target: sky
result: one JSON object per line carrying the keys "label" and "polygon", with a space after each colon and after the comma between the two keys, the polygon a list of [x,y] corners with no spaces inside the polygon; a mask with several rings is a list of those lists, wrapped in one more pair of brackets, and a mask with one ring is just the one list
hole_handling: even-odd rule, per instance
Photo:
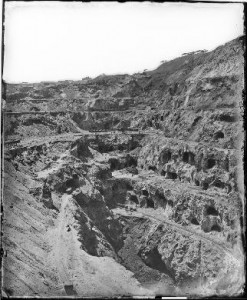
{"label": "sky", "polygon": [[85,76],[93,77],[103,74],[130,74],[141,72],[145,69],[151,70],[159,66],[162,60],[169,60],[179,56],[183,53],[203,49],[211,50],[243,34],[243,5],[235,3],[228,4],[198,3],[167,3],[131,2],[127,3],[109,2],[102,3],[98,2],[87,3],[77,2],[18,2],[5,2],[4,68],[3,79],[10,83],[67,80],[79,80]]}

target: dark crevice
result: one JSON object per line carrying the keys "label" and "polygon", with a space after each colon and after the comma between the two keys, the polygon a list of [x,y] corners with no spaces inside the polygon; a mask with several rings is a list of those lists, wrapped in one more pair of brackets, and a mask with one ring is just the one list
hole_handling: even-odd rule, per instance
{"label": "dark crevice", "polygon": [[219,139],[224,138],[224,133],[221,131],[217,131],[219,132],[216,132],[214,136],[216,138],[214,139]]}
{"label": "dark crevice", "polygon": [[218,224],[214,224],[211,228],[211,231],[214,231],[221,232],[221,228]]}
{"label": "dark crevice", "polygon": [[199,116],[195,118],[192,124],[192,128],[193,127],[197,124],[200,119],[203,119],[201,118],[203,117]]}
{"label": "dark crevice", "polygon": [[130,201],[135,203],[138,204],[139,204],[138,199],[136,195],[130,195],[129,199]]}
{"label": "dark crevice", "polygon": [[236,120],[237,119],[233,116],[225,114],[222,114],[219,118],[220,121],[229,122],[235,122]]}
{"label": "dark crevice", "polygon": [[170,159],[171,161],[171,152],[168,150],[167,150],[162,154],[161,159],[162,163],[167,163]]}
{"label": "dark crevice", "polygon": [[215,159],[208,159],[207,164],[207,168],[210,169],[214,167],[216,163]]}
{"label": "dark crevice", "polygon": [[200,185],[200,183],[196,178],[195,180],[195,185],[198,186]]}
{"label": "dark crevice", "polygon": [[191,152],[185,152],[184,151],[183,156],[182,158],[183,162],[191,164],[195,164],[195,155]]}
{"label": "dark crevice", "polygon": [[66,294],[70,296],[73,295],[77,295],[76,291],[74,289],[73,285],[64,285],[64,287]]}
{"label": "dark crevice", "polygon": [[196,218],[195,217],[191,219],[191,223],[195,225],[200,225],[200,224]]}
{"label": "dark crevice", "polygon": [[149,194],[147,190],[143,189],[142,192],[143,195],[145,196],[149,196]]}
{"label": "dark crevice", "polygon": [[167,172],[167,178],[169,179],[173,179],[173,180],[177,179],[178,176],[177,175],[175,172]]}
{"label": "dark crevice", "polygon": [[148,266],[159,271],[159,272],[167,274],[170,278],[174,280],[174,274],[168,269],[166,265],[163,261],[160,254],[157,249],[158,248],[155,248],[150,251],[151,252],[145,253],[145,256],[138,252],[138,256],[140,256],[147,266]]}
{"label": "dark crevice", "polygon": [[148,198],[147,201],[147,208],[154,208],[154,201],[152,199]]}
{"label": "dark crevice", "polygon": [[218,216],[219,215],[218,211],[214,208],[215,207],[209,206],[206,211],[206,214],[209,215]]}
{"label": "dark crevice", "polygon": [[202,184],[202,188],[203,190],[207,190],[209,188],[209,184],[207,182],[203,182]]}
{"label": "dark crevice", "polygon": [[154,166],[150,166],[149,165],[148,170],[157,171],[157,168]]}
{"label": "dark crevice", "polygon": [[160,174],[163,176],[167,175],[165,174],[167,173],[163,170],[162,169]]}
{"label": "dark crevice", "polygon": [[167,202],[169,206],[173,207],[173,205],[174,205],[172,200],[168,200]]}
{"label": "dark crevice", "polygon": [[225,185],[224,183],[219,180],[216,180],[213,185],[216,187],[223,189],[224,189]]}

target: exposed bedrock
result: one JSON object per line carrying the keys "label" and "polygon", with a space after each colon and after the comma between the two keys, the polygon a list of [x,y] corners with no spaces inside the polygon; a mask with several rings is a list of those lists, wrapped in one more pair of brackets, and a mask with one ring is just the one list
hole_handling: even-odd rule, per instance
{"label": "exposed bedrock", "polygon": [[[232,289],[233,285],[237,286],[239,275],[234,266],[234,259],[230,257],[220,249],[212,246],[207,240],[196,239],[189,234],[182,231],[174,230],[173,228],[163,224],[154,223],[150,220],[140,219],[133,217],[119,217],[123,226],[124,246],[118,253],[123,259],[123,264],[132,271],[134,272],[137,279],[144,284],[152,282],[151,278],[156,278],[156,282],[161,282],[165,286],[165,290],[174,293],[174,288],[177,287],[177,292],[182,296],[184,289],[191,287],[191,291],[202,288],[207,289],[221,290],[227,288],[224,292],[229,293]],[[224,281],[228,283],[228,288],[224,283]],[[216,282],[220,282],[219,286]]]}
{"label": "exposed bedrock", "polygon": [[244,72],[243,41],[241,37],[210,51],[197,51],[163,63],[156,70],[130,75],[106,75],[74,81],[9,84],[4,85],[4,153],[3,250],[4,272],[3,291],[8,296],[39,296],[47,297],[75,295],[82,297],[112,297],[140,295],[185,296],[239,295],[243,292],[244,278],[243,229],[245,225],[242,151],[244,139],[242,97]]}
{"label": "exposed bedrock", "polygon": [[211,194],[197,193],[196,191],[185,186],[178,186],[176,190],[171,186],[167,185],[163,182],[156,182],[155,177],[153,182],[146,183],[141,181],[134,181],[130,179],[110,179],[111,184],[108,183],[108,188],[105,196],[108,206],[113,208],[117,206],[126,204],[137,205],[142,208],[157,209],[159,213],[163,214],[169,219],[184,226],[193,226],[199,230],[206,233],[211,232],[220,233],[222,238],[227,240],[232,246],[240,242],[235,233],[241,228],[241,217],[237,218],[235,216],[241,216],[242,207],[241,202],[237,195],[232,193],[229,197],[227,194],[217,194],[219,198],[213,198]]}
{"label": "exposed bedrock", "polygon": [[178,180],[183,182],[187,182],[197,186],[201,186],[205,190],[214,187],[227,191],[227,193],[238,190],[237,181],[238,183],[237,175],[240,162],[240,153],[236,150],[229,150],[215,147],[201,143],[189,142],[169,138],[165,138],[157,135],[156,137],[152,137],[152,142],[148,137],[144,142],[138,158],[138,167],[148,170],[152,170],[158,173],[168,179]]}

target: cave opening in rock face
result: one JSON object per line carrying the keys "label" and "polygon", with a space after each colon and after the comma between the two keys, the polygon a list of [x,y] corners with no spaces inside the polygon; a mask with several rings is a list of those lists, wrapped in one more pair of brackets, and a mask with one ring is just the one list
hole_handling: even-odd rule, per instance
{"label": "cave opening in rock face", "polygon": [[172,156],[170,151],[168,150],[169,151],[165,151],[162,156],[162,162],[165,163],[167,163],[170,159],[171,161],[171,156]]}
{"label": "cave opening in rock face", "polygon": [[133,157],[131,156],[127,156],[127,166],[135,166],[136,168],[137,164],[137,160]]}
{"label": "cave opening in rock face", "polygon": [[147,190],[143,189],[142,192],[143,195],[145,196],[149,196],[149,194]]}
{"label": "cave opening in rock face", "polygon": [[224,183],[219,180],[217,180],[214,182],[214,186],[219,188],[224,189],[225,185]]}
{"label": "cave opening in rock face", "polygon": [[214,231],[221,232],[221,228],[218,224],[214,224],[211,228],[211,231]]}
{"label": "cave opening in rock face", "polygon": [[229,122],[234,122],[236,118],[233,116],[224,114],[220,116],[219,119],[220,121]]}
{"label": "cave opening in rock face", "polygon": [[209,206],[206,211],[206,214],[209,215],[218,216],[219,214],[217,210],[212,206]]}
{"label": "cave opening in rock face", "polygon": [[210,169],[214,167],[216,163],[215,159],[208,159],[207,164],[207,168]]}
{"label": "cave opening in rock face", "polygon": [[74,289],[73,285],[64,285],[64,287],[66,294],[70,296],[73,295],[77,295],[76,291]]}
{"label": "cave opening in rock face", "polygon": [[200,185],[200,183],[196,178],[195,180],[195,185],[198,186]]}
{"label": "cave opening in rock face", "polygon": [[188,152],[184,152],[183,155],[183,162],[188,163],[189,161],[189,153]]}
{"label": "cave opening in rock face", "polygon": [[177,179],[178,176],[177,175],[175,172],[167,172],[168,179],[173,179],[173,180]]}
{"label": "cave opening in rock face", "polygon": [[163,176],[167,175],[165,174],[167,173],[163,170],[162,169],[160,174]]}
{"label": "cave opening in rock face", "polygon": [[138,199],[136,195],[131,195],[129,199],[132,203],[133,201],[134,203],[139,204],[139,203]]}
{"label": "cave opening in rock face", "polygon": [[125,147],[122,145],[118,145],[117,149],[120,151],[124,151]]}
{"label": "cave opening in rock face", "polygon": [[174,205],[172,200],[168,200],[167,202],[169,206],[173,207]]}
{"label": "cave opening in rock face", "polygon": [[196,219],[195,217],[191,219],[191,223],[195,225],[200,225],[200,224],[197,219],[197,217]]}
{"label": "cave opening in rock face", "polygon": [[150,166],[149,165],[148,170],[156,171],[158,169],[154,166]]}
{"label": "cave opening in rock face", "polygon": [[147,201],[147,208],[154,208],[154,201],[152,199],[148,198]]}
{"label": "cave opening in rock face", "polygon": [[195,118],[192,124],[192,127],[196,125],[200,119],[203,119],[201,118],[203,117],[199,116]]}
{"label": "cave opening in rock face", "polygon": [[115,170],[119,168],[119,163],[117,159],[111,159],[110,162],[110,166],[111,170]]}
{"label": "cave opening in rock face", "polygon": [[224,133],[221,131],[217,131],[219,132],[216,132],[214,136],[215,136],[216,139],[219,139],[224,138]]}

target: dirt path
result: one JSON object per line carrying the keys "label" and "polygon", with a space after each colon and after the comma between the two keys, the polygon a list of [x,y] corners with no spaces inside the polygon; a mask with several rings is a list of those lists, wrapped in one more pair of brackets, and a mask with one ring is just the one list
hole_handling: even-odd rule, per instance
{"label": "dirt path", "polygon": [[69,246],[72,255],[74,246],[73,248],[74,243],[73,242],[73,238],[71,234],[67,235],[66,239],[65,240],[64,233],[64,225],[65,227],[64,221],[66,220],[65,213],[65,207],[66,207],[69,195],[64,195],[62,198],[62,202],[61,209],[58,221],[58,226],[57,230],[56,239],[54,245],[56,263],[58,270],[60,279],[64,286],[69,286],[73,285],[72,277],[66,263],[68,259],[67,253],[67,247]]}

